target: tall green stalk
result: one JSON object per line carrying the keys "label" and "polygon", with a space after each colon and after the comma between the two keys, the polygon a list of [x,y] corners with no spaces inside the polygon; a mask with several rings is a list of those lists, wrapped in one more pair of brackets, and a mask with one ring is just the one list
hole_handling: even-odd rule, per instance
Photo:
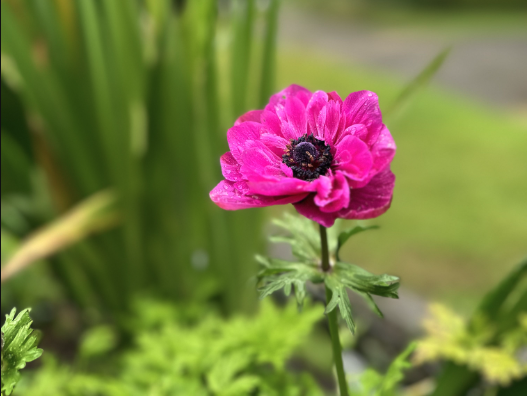
{"label": "tall green stalk", "polygon": [[[106,188],[112,189],[119,198],[119,209],[123,221],[120,227],[82,242],[50,260],[53,272],[78,305],[117,315],[125,310],[132,293],[154,291],[165,298],[190,299],[206,277],[214,280],[226,313],[252,308],[257,300],[247,282],[253,273],[252,256],[262,242],[253,229],[260,229],[261,215],[257,210],[227,216],[209,200],[208,193],[221,179],[219,157],[228,150],[224,135],[235,119],[249,109],[251,87],[260,86],[265,97],[271,93],[274,70],[278,1],[274,0],[266,19],[265,69],[259,76],[260,65],[249,61],[255,49],[253,31],[259,13],[254,1],[235,1],[228,30],[234,33],[231,48],[217,47],[217,0],[197,0],[176,11],[171,0],[139,1],[117,0],[105,2],[44,2],[2,2],[2,97],[6,92],[20,104],[18,113],[2,111],[2,154],[5,141],[10,147],[8,156],[2,156],[2,170],[7,165],[10,180],[2,182],[2,206],[21,197],[25,199],[32,194],[33,172],[45,176],[46,194],[52,197],[50,207],[41,213],[35,207],[27,211],[29,228],[7,230],[22,238],[35,229],[56,219],[80,201]],[[232,62],[222,69],[218,60],[228,56]]]}
{"label": "tall green stalk", "polygon": [[[340,396],[348,396],[348,387],[345,375],[342,356],[342,348],[340,342],[338,330],[338,323],[337,310],[333,310],[327,314],[332,346],[333,354],[337,375],[338,385],[340,393]],[[326,227],[320,225],[320,235],[322,259],[322,268],[325,273],[331,270],[329,258],[329,253]],[[330,303],[332,296],[332,291],[326,284],[326,304]]]}

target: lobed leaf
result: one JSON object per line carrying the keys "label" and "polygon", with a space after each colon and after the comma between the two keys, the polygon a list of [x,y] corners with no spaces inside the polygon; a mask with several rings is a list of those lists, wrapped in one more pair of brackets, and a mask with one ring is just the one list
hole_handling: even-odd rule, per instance
{"label": "lobed leaf", "polygon": [[295,294],[299,307],[302,306],[306,294],[305,283],[308,281],[319,283],[323,280],[323,274],[320,273],[317,266],[311,263],[303,263],[289,262],[284,260],[272,259],[262,256],[256,256],[257,260],[265,267],[257,274],[258,283],[262,285],[258,290],[260,295],[260,300],[278,290],[283,289],[285,294],[289,296],[294,285]]}
{"label": "lobed leaf", "polygon": [[9,315],[6,315],[6,320],[1,330],[3,335],[1,358],[2,362],[1,373],[1,390],[3,395],[10,395],[20,378],[19,370],[24,368],[27,362],[30,362],[40,357],[42,353],[42,349],[36,348],[40,337],[31,330],[32,321],[29,315],[30,309],[26,309],[20,312],[15,319],[16,308],[13,308]]}
{"label": "lobed leaf", "polygon": [[281,219],[277,219],[273,220],[273,223],[291,233],[292,236],[288,237],[281,236],[279,237],[271,237],[270,241],[277,242],[284,242],[290,244],[293,251],[293,255],[301,260],[315,261],[319,261],[321,253],[320,248],[320,238],[318,233],[314,228],[312,222],[306,218],[298,216],[294,216],[290,214],[286,213],[283,220]]}

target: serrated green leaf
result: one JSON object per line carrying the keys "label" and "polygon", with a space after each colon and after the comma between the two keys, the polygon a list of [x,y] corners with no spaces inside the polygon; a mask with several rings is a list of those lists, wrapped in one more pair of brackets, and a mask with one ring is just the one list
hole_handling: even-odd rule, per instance
{"label": "serrated green leaf", "polygon": [[313,226],[312,221],[300,216],[296,216],[286,213],[283,219],[274,219],[273,223],[278,226],[291,233],[292,237],[286,237],[282,236],[276,237],[272,237],[271,240],[277,242],[282,242],[290,244],[292,248],[293,255],[301,260],[312,261],[318,261],[320,257],[320,244],[319,235]]}
{"label": "serrated green leaf", "polygon": [[310,281],[317,283],[322,281],[323,274],[319,272],[318,267],[312,263],[300,263],[268,258],[263,256],[257,256],[257,260],[265,267],[259,271],[257,276],[258,282],[262,286],[258,289],[260,296],[260,300],[276,291],[283,288],[286,295],[290,294],[294,285],[295,295],[300,308],[306,295],[305,286],[305,282]]}
{"label": "serrated green leaf", "polygon": [[326,307],[326,313],[331,312],[338,305],[341,316],[344,320],[349,330],[354,334],[356,326],[355,325],[352,314],[351,305],[346,289],[343,285],[338,279],[333,276],[330,276],[325,279],[325,283],[327,287],[331,290],[332,294],[330,301]]}
{"label": "serrated green leaf", "polygon": [[339,301],[339,294],[334,292],[332,292],[332,296],[330,301],[327,304],[325,310],[325,314],[327,314],[334,310],[338,305]]}
{"label": "serrated green leaf", "polygon": [[339,254],[340,250],[345,243],[347,242],[350,237],[361,232],[373,229],[377,229],[380,227],[376,225],[372,225],[374,226],[357,226],[349,230],[341,232],[338,236],[338,240],[337,247],[335,255],[336,253],[337,260],[339,260]]}
{"label": "serrated green leaf", "polygon": [[378,276],[374,275],[363,269],[355,265],[339,262],[333,267],[333,271],[325,277],[325,284],[332,292],[332,296],[326,307],[326,313],[331,312],[338,305],[342,317],[345,321],[350,331],[354,332],[356,326],[353,320],[350,301],[346,289],[351,289],[365,298],[372,310],[382,317],[382,313],[371,296],[371,294],[387,297],[398,298],[397,291],[399,284],[399,278],[385,274]]}
{"label": "serrated green leaf", "polygon": [[356,291],[369,293],[385,297],[388,297],[397,299],[398,297],[397,291],[399,287],[399,279],[398,277],[385,274],[379,275],[375,275],[358,266],[347,263],[338,262],[334,268],[334,276],[339,278],[341,283]]}
{"label": "serrated green leaf", "polygon": [[294,280],[295,291],[295,295],[297,302],[298,307],[302,307],[305,297],[306,293],[305,288],[305,282],[304,282],[297,280],[295,282]]}
{"label": "serrated green leaf", "polygon": [[27,362],[31,362],[41,356],[43,350],[36,347],[40,338],[35,334],[31,328],[32,321],[29,315],[30,309],[26,309],[20,312],[15,319],[16,308],[13,308],[9,315],[6,315],[6,320],[1,329],[4,343],[1,355],[2,362],[1,373],[1,388],[2,394],[10,395],[17,383],[20,377],[19,371],[25,367]]}
{"label": "serrated green leaf", "polygon": [[368,293],[359,293],[360,295],[364,297],[364,298],[368,304],[368,305],[379,317],[383,318],[384,316],[383,314],[375,302],[372,296]]}
{"label": "serrated green leaf", "polygon": [[349,330],[354,334],[356,326],[353,319],[352,315],[351,304],[350,300],[345,288],[339,288],[339,302],[338,306],[342,317],[344,319]]}

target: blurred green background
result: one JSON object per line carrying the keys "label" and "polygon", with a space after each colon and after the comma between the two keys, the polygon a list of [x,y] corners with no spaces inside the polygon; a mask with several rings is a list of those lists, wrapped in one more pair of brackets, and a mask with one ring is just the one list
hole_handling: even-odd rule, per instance
{"label": "blurred green background", "polygon": [[[263,106],[271,94],[294,82],[313,90],[338,91],[342,97],[363,88],[377,92],[386,122],[399,147],[392,167],[397,179],[392,208],[381,217],[364,223],[381,225],[381,230],[360,235],[345,248],[342,257],[375,273],[387,272],[401,277],[403,287],[424,301],[439,300],[466,314],[472,311],[485,292],[505,276],[527,253],[527,79],[523,69],[527,61],[527,11],[523,1],[347,1],[343,0],[193,1],[136,1],[2,0],[2,265],[17,256],[20,268],[44,251],[50,256],[28,266],[2,284],[2,314],[17,306],[34,306],[33,316],[47,331],[48,342],[68,355],[83,327],[107,321],[124,328],[134,298],[143,293],[184,304],[205,298],[215,302],[223,314],[255,312],[257,301],[251,279],[257,268],[252,256],[267,249],[264,240],[270,218],[293,208],[281,207],[225,213],[211,203],[207,194],[221,179],[219,156],[227,150],[226,131],[242,112]],[[429,86],[420,86],[411,99],[394,108],[403,89],[439,52],[451,46],[449,56]],[[32,244],[24,241],[42,226],[49,231]],[[69,211],[76,207],[85,221],[67,219]],[[63,338],[65,346],[57,347],[55,338]]]}

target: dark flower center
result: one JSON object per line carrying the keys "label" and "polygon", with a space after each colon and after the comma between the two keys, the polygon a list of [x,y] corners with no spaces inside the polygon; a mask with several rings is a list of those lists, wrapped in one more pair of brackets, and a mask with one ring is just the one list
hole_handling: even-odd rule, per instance
{"label": "dark flower center", "polygon": [[300,179],[308,181],[314,180],[320,176],[325,175],[330,167],[333,158],[331,151],[330,146],[325,144],[325,142],[317,139],[312,135],[307,134],[295,140],[291,139],[282,157],[282,162],[293,170],[293,176]]}

